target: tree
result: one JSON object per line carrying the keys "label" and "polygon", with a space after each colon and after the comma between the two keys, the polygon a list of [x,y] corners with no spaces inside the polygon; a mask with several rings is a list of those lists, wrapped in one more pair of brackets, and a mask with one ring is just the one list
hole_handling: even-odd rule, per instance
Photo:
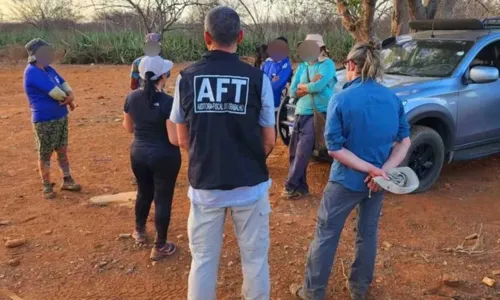
{"label": "tree", "polygon": [[[335,2],[343,24],[346,29],[353,37],[358,42],[365,42],[370,40],[373,35],[373,23],[375,12],[377,9],[377,0],[329,0],[331,3]],[[386,1],[382,1],[384,4]]]}
{"label": "tree", "polygon": [[56,24],[61,25],[65,25],[67,26],[75,23],[80,17],[76,12],[76,10],[72,0],[12,0],[11,11],[17,21],[28,23],[37,28],[42,29],[48,29],[53,28]]}
{"label": "tree", "polygon": [[409,17],[408,12],[408,8],[406,0],[394,0],[393,5],[391,19],[391,36],[397,36],[408,33],[409,29],[408,25]]}
{"label": "tree", "polygon": [[408,8],[409,13],[411,20],[431,20],[435,18],[438,8],[440,0],[407,0]]}
{"label": "tree", "polygon": [[179,21],[186,8],[197,5],[202,5],[195,0],[101,0],[103,1],[96,6],[97,9],[109,9],[129,11],[135,12],[139,17],[144,29],[148,32],[158,32],[162,37],[164,33],[172,29],[172,26]]}

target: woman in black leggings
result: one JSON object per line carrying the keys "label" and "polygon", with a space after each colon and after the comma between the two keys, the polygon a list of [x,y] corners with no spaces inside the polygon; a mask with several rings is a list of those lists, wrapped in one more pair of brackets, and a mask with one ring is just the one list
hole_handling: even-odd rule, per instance
{"label": "woman in black leggings", "polygon": [[134,140],[131,146],[131,166],[137,181],[138,189],[135,208],[136,226],[133,236],[138,244],[143,244],[147,242],[146,229],[146,223],[151,205],[154,198],[155,206],[155,218],[156,232],[155,246],[151,253],[151,259],[156,261],[171,255],[175,252],[176,246],[172,243],[167,241],[167,233],[170,221],[172,201],[177,177],[181,164],[180,149],[171,143],[177,144],[177,135],[175,125],[169,119],[173,101],[172,97],[163,92],[163,88],[173,66],[172,62],[164,60],[158,56],[144,57],[141,61],[139,67],[140,75],[146,81],[143,88],[133,91],[127,96],[124,107],[124,126],[127,131],[134,134]]}

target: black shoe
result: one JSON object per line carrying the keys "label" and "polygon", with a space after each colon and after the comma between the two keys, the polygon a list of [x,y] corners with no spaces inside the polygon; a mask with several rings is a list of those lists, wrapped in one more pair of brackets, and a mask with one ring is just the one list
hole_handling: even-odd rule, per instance
{"label": "black shoe", "polygon": [[55,198],[56,196],[55,191],[54,193],[53,187],[56,185],[53,183],[47,183],[49,184],[44,184],[43,190],[43,194],[44,198],[50,200]]}

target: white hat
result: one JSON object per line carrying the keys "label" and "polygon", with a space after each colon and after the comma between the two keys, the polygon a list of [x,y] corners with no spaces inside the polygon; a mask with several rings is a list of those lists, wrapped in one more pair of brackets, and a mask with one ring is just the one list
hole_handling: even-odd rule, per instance
{"label": "white hat", "polygon": [[397,194],[406,194],[410,193],[414,191],[418,188],[419,184],[419,180],[416,174],[411,168],[407,167],[401,167],[392,169],[387,172],[389,179],[388,181],[382,177],[375,177],[374,181],[384,189],[392,193]]}
{"label": "white hat", "polygon": [[140,60],[139,69],[140,76],[142,79],[146,79],[146,73],[151,71],[155,75],[150,79],[156,80],[166,73],[170,72],[174,65],[172,61],[165,60],[159,56],[145,56]]}
{"label": "white hat", "polygon": [[[322,35],[318,34],[307,34],[305,41],[313,41],[317,43],[320,48],[324,46],[325,46],[325,44]],[[302,43],[303,42],[299,42],[298,45]]]}

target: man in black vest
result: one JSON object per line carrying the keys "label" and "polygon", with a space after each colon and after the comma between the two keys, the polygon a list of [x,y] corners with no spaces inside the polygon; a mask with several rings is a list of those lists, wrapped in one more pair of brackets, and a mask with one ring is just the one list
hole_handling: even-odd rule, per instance
{"label": "man in black vest", "polygon": [[273,148],[275,139],[273,93],[270,81],[260,70],[240,61],[236,53],[237,45],[244,39],[239,16],[232,8],[220,6],[209,12],[205,20],[205,31],[204,36],[208,51],[201,60],[181,72],[177,81],[173,107],[170,118],[177,126],[180,146],[189,150],[189,177],[190,185],[188,196],[191,201],[188,230],[192,262],[189,278],[188,300],[216,300],[216,287],[220,253],[222,247],[225,215],[230,211],[240,249],[243,272],[243,299],[266,300],[270,298],[269,268],[268,261],[270,207],[268,193],[271,182],[266,164],[266,158]]}

